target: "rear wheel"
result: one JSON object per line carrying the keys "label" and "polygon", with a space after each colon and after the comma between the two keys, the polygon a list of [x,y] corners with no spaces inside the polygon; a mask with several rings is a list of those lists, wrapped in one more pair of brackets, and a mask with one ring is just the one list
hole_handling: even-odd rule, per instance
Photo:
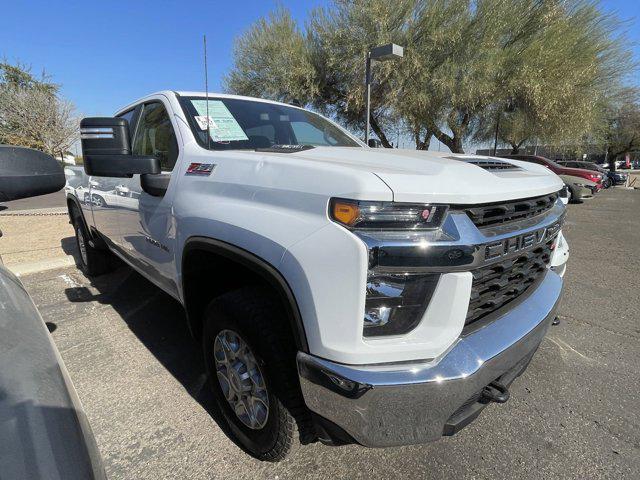
{"label": "rear wheel", "polygon": [[234,439],[251,455],[261,460],[279,461],[285,458],[298,443],[298,425],[307,425],[309,415],[304,404],[297,377],[294,342],[278,299],[273,297],[268,290],[257,287],[246,287],[223,295],[212,301],[207,308],[203,333],[203,347],[210,385],[216,401]]}
{"label": "rear wheel", "polygon": [[79,254],[76,259],[77,266],[88,276],[97,276],[113,270],[114,266],[114,260],[112,254],[107,250],[101,250],[94,247],[90,242],[90,236],[80,212],[74,207],[72,211],[73,215],[72,223],[74,227],[77,247]]}

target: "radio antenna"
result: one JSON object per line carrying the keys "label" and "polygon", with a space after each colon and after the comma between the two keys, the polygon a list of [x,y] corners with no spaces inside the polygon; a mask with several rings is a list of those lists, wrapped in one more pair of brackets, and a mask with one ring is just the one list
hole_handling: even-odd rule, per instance
{"label": "radio antenna", "polygon": [[204,55],[204,63],[205,85],[206,111],[206,121],[207,143],[207,148],[210,149],[210,127],[209,106],[208,83],[208,78],[207,55],[207,48],[206,35],[203,35]]}

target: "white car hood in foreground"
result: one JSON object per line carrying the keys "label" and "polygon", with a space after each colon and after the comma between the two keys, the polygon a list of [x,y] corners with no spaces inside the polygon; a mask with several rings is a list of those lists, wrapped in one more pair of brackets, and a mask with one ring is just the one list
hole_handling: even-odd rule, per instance
{"label": "white car hood in foreground", "polygon": [[[515,160],[473,155],[457,155],[449,153],[409,150],[334,147],[317,147],[312,149],[294,153],[282,154],[296,161],[327,162],[335,165],[374,173],[392,190],[394,201],[405,202],[420,202],[424,201],[461,204],[484,203],[530,197],[555,192],[562,188],[563,182],[559,177],[540,165]],[[489,161],[509,163],[520,168],[508,170],[488,170],[468,162]]]}

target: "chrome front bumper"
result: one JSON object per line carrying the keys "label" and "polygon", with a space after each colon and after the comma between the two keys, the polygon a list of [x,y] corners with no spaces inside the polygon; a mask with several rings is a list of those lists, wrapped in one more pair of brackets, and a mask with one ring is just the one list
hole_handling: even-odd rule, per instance
{"label": "chrome front bumper", "polygon": [[359,443],[371,447],[380,447],[423,443],[435,440],[448,433],[452,417],[458,416],[461,409],[471,399],[488,384],[497,379],[509,383],[525,368],[531,356],[536,351],[556,313],[562,290],[563,281],[555,272],[549,271],[535,290],[501,316],[472,332],[464,332],[444,355],[431,361],[381,365],[355,366],[339,364],[299,352],[297,359],[301,386],[305,401],[310,410],[339,426]]}

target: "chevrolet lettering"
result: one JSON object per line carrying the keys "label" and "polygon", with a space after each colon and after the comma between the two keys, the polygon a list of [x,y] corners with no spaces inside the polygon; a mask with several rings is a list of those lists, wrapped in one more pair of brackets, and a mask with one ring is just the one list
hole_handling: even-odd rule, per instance
{"label": "chevrolet lettering", "polygon": [[561,228],[562,223],[558,222],[552,226],[536,230],[536,231],[513,237],[497,242],[491,243],[485,246],[485,260],[491,260],[516,253],[530,248],[541,243],[545,240],[553,239],[557,235]]}

